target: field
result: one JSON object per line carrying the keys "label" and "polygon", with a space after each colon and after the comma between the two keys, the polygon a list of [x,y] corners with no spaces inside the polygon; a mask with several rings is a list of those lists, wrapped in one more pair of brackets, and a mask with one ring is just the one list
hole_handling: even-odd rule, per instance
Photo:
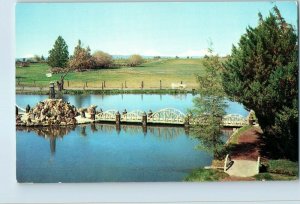
{"label": "field", "polygon": [[[137,67],[125,67],[106,69],[101,69],[82,72],[69,72],[65,78],[65,89],[102,89],[102,82],[105,81],[105,89],[122,89],[122,85],[124,89],[140,89],[143,80],[144,89],[156,89],[160,88],[160,80],[163,89],[170,89],[173,82],[174,83],[181,83],[186,84],[186,89],[190,90],[191,89],[197,88],[197,84],[195,75],[200,74],[203,69],[202,59],[161,59],[157,60],[151,60]],[[53,74],[52,77],[46,77],[46,74],[50,72],[50,67],[46,64],[32,64],[28,67],[16,67],[16,83],[17,87],[36,87],[40,88],[44,87],[48,87],[51,81],[56,81],[60,79],[61,74]]]}

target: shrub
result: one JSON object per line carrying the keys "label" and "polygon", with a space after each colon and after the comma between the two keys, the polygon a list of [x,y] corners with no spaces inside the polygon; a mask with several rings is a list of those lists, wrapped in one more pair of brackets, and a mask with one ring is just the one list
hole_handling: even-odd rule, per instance
{"label": "shrub", "polygon": [[267,167],[267,171],[270,173],[283,174],[287,175],[294,176],[298,175],[298,162],[294,162],[287,160],[269,160],[266,165]]}
{"label": "shrub", "polygon": [[96,67],[100,67],[102,68],[111,66],[113,62],[112,56],[107,53],[100,51],[96,51],[93,55],[94,60],[95,64]]}

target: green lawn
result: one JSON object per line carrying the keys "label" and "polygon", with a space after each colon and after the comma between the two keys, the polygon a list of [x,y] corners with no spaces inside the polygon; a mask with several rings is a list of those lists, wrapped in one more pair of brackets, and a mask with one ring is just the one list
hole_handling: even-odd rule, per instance
{"label": "green lawn", "polygon": [[[144,88],[160,88],[160,79],[162,82],[162,88],[170,88],[172,83],[180,83],[181,81],[187,85],[187,89],[197,88],[197,84],[195,74],[199,73],[203,70],[202,59],[161,59],[159,60],[153,60],[145,63],[138,67],[125,67],[109,69],[102,69],[83,72],[72,72],[67,75],[65,79],[66,79],[65,87],[68,88],[67,81],[69,81],[69,88],[82,88],[87,81],[88,88],[101,88],[101,82],[105,80],[106,88],[122,88],[122,82],[125,89],[125,80],[126,82],[127,88],[135,89],[141,87],[141,81],[144,81]],[[46,78],[46,73],[50,73],[50,67],[46,64],[33,64],[28,67],[23,68],[19,67],[16,68],[16,80],[17,86],[38,86],[36,87],[44,86],[44,87],[48,86],[50,81],[56,81],[60,78],[60,74],[53,74],[51,78]]]}

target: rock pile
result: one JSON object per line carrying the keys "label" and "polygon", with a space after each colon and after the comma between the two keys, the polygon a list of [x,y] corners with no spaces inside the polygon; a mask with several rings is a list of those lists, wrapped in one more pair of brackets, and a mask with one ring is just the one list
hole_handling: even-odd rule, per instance
{"label": "rock pile", "polygon": [[22,116],[18,116],[17,119],[17,125],[36,126],[48,126],[55,125],[60,126],[69,125],[73,125],[77,122],[75,118],[78,114],[78,112],[75,106],[71,105],[67,102],[65,102],[61,99],[47,99],[43,101],[38,103],[34,108],[30,109],[30,111]]}

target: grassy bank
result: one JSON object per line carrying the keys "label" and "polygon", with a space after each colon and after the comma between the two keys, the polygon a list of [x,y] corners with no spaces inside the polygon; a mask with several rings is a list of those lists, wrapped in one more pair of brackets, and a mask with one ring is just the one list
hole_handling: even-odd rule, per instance
{"label": "grassy bank", "polygon": [[227,144],[238,144],[238,140],[242,133],[243,133],[252,128],[254,127],[250,125],[245,125],[247,126],[244,126],[240,128],[235,132],[231,135],[227,142]]}
{"label": "grassy bank", "polygon": [[[121,89],[122,87],[132,89],[137,89],[141,87],[141,82],[143,81],[145,90],[146,89],[160,88],[160,79],[161,81],[161,85],[163,89],[170,89],[172,83],[179,83],[183,82],[188,89],[198,88],[198,85],[196,81],[195,74],[201,73],[203,69],[202,59],[162,59],[158,60],[153,60],[145,63],[138,67],[125,67],[106,69],[101,69],[82,72],[70,72],[65,79],[65,87],[68,88],[82,89],[83,87],[90,88],[95,88],[102,89],[102,82],[105,81],[105,89]],[[52,77],[46,77],[46,74],[50,72],[50,67],[46,63],[41,64],[32,64],[28,67],[16,67],[16,82],[17,86],[34,87],[48,87],[51,81],[56,81],[60,79],[61,74],[53,74]]]}
{"label": "grassy bank", "polygon": [[[98,90],[94,89],[92,90],[86,89],[84,90],[65,90],[64,89],[63,94],[77,95],[82,95],[91,94],[100,95],[125,94],[175,94],[185,94],[190,93],[195,94],[196,92],[189,90],[168,89],[134,89],[130,90],[112,89]],[[16,94],[20,94],[37,95],[48,95],[50,91],[46,90],[16,90]]]}
{"label": "grassy bank", "polygon": [[183,180],[188,181],[195,182],[212,181],[219,181],[225,178],[229,177],[229,175],[225,173],[221,170],[213,169],[195,169],[197,170],[194,170]]}
{"label": "grassy bank", "polygon": [[258,180],[294,180],[298,179],[298,169],[299,167],[298,162],[293,162],[288,160],[284,160],[280,159],[282,160],[266,160],[262,162],[261,167],[261,173],[255,176],[255,179]]}

